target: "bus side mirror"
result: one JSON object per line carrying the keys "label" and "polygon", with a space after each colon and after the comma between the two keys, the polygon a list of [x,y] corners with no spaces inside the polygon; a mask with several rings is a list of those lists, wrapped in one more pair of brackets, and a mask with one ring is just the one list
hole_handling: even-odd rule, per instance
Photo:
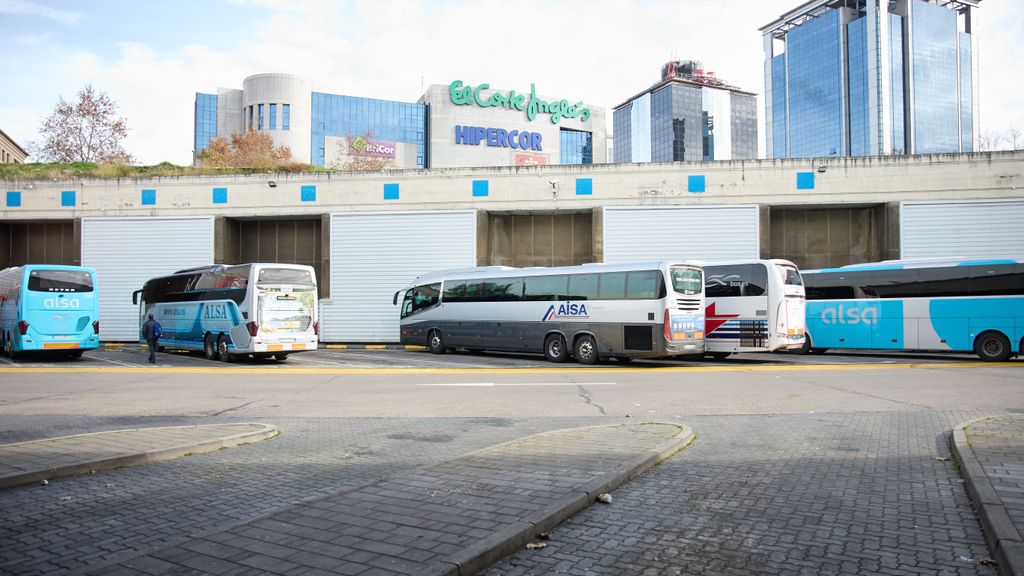
{"label": "bus side mirror", "polygon": [[138,305],[139,296],[142,290],[137,290],[132,293],[132,299],[133,305]]}
{"label": "bus side mirror", "polygon": [[397,305],[397,302],[398,296],[401,291],[397,291],[394,293],[393,300],[393,305]]}

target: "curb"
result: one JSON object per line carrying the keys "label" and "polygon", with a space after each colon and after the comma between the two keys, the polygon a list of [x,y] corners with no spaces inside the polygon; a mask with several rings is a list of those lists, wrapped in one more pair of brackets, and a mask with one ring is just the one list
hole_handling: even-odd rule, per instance
{"label": "curb", "polygon": [[[346,350],[426,350],[426,346],[418,345],[384,344],[321,344],[318,349]],[[105,349],[121,349],[127,347],[147,348],[145,344],[141,344],[134,342],[105,342],[100,345]]]}
{"label": "curb", "polygon": [[[667,424],[681,429],[676,435],[636,458],[632,461],[595,479],[561,501],[528,515],[520,521],[511,524],[503,530],[457,553],[451,558],[437,563],[419,572],[414,576],[467,576],[478,573],[500,560],[522,549],[542,532],[549,532],[563,522],[592,505],[600,494],[610,492],[632,480],[689,446],[695,440],[691,427],[674,423],[651,422],[650,424]],[[550,431],[542,434],[556,433],[560,431]]]}
{"label": "curb", "polygon": [[980,519],[988,546],[993,551],[994,559],[998,564],[999,573],[1003,576],[1024,576],[1024,541],[1012,522],[1004,504],[993,487],[985,471],[970,445],[967,436],[967,430],[972,424],[992,418],[985,417],[959,424],[953,429],[951,444],[960,466],[970,498]]}
{"label": "curb", "polygon": [[[84,462],[31,471],[0,477],[0,489],[40,482],[40,481],[92,473],[98,470],[106,470],[174,459],[190,454],[202,454],[263,440],[277,435],[279,431],[276,426],[265,424],[256,424],[262,428],[251,432],[245,432],[192,444],[182,445]],[[38,442],[47,442],[59,439],[89,437],[128,431],[158,430],[176,428],[196,428],[221,426],[214,424],[208,425],[165,427],[142,429],[119,430],[75,435],[19,443],[15,445],[28,445]]]}

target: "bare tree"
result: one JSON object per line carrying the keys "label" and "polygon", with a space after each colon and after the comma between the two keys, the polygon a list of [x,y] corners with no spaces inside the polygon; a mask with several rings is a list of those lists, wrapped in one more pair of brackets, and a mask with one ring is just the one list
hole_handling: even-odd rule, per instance
{"label": "bare tree", "polygon": [[127,122],[117,114],[118,105],[104,93],[95,91],[90,84],[78,93],[78,102],[70,103],[61,98],[51,115],[44,120],[40,132],[44,140],[38,148],[39,159],[52,162],[116,162],[133,163],[133,158],[121,145],[128,132]]}
{"label": "bare tree", "polygon": [[1010,146],[1010,150],[1019,150],[1024,149],[1024,134],[1020,128],[1011,125],[1007,130],[1005,135],[1005,139]]}
{"label": "bare tree", "polygon": [[1000,143],[1003,139],[1003,135],[1001,133],[990,130],[985,130],[979,135],[978,150],[983,152],[997,150],[999,147]]}

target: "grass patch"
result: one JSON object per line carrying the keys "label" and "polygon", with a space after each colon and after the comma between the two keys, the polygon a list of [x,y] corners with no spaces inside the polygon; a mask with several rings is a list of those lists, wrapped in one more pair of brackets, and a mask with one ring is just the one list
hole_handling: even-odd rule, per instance
{"label": "grass patch", "polygon": [[73,163],[46,163],[0,164],[0,180],[56,180],[94,178],[101,179],[231,175],[252,174],[341,172],[336,170],[300,163],[289,164],[270,171],[261,169],[247,168],[219,168],[188,166],[180,166],[165,162],[151,166],[138,166],[119,163],[104,163],[77,162]]}

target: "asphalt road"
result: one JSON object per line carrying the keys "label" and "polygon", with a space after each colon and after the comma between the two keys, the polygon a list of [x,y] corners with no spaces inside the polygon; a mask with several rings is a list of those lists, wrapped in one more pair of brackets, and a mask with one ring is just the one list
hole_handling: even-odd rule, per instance
{"label": "asphalt road", "polygon": [[627,420],[681,422],[694,427],[696,444],[617,492],[612,505],[591,508],[554,532],[547,548],[522,552],[491,569],[492,574],[792,573],[995,573],[981,562],[990,555],[956,469],[948,462],[947,432],[960,421],[1024,409],[1024,360],[990,366],[963,355],[743,355],[721,361],[644,361],[588,367],[548,364],[538,357],[491,354],[434,356],[419,350],[324,350],[291,356],[286,362],[252,361],[225,364],[182,353],[161,353],[157,367],[148,366],[143,348],[127,346],[87,353],[82,360],[63,362],[39,357],[0,363],[0,443],[127,427],[249,421],[271,422],[283,430],[281,438],[237,449],[0,492],[0,573],[45,574],[87,569],[221,527],[256,518],[292,504],[540,431]]}

